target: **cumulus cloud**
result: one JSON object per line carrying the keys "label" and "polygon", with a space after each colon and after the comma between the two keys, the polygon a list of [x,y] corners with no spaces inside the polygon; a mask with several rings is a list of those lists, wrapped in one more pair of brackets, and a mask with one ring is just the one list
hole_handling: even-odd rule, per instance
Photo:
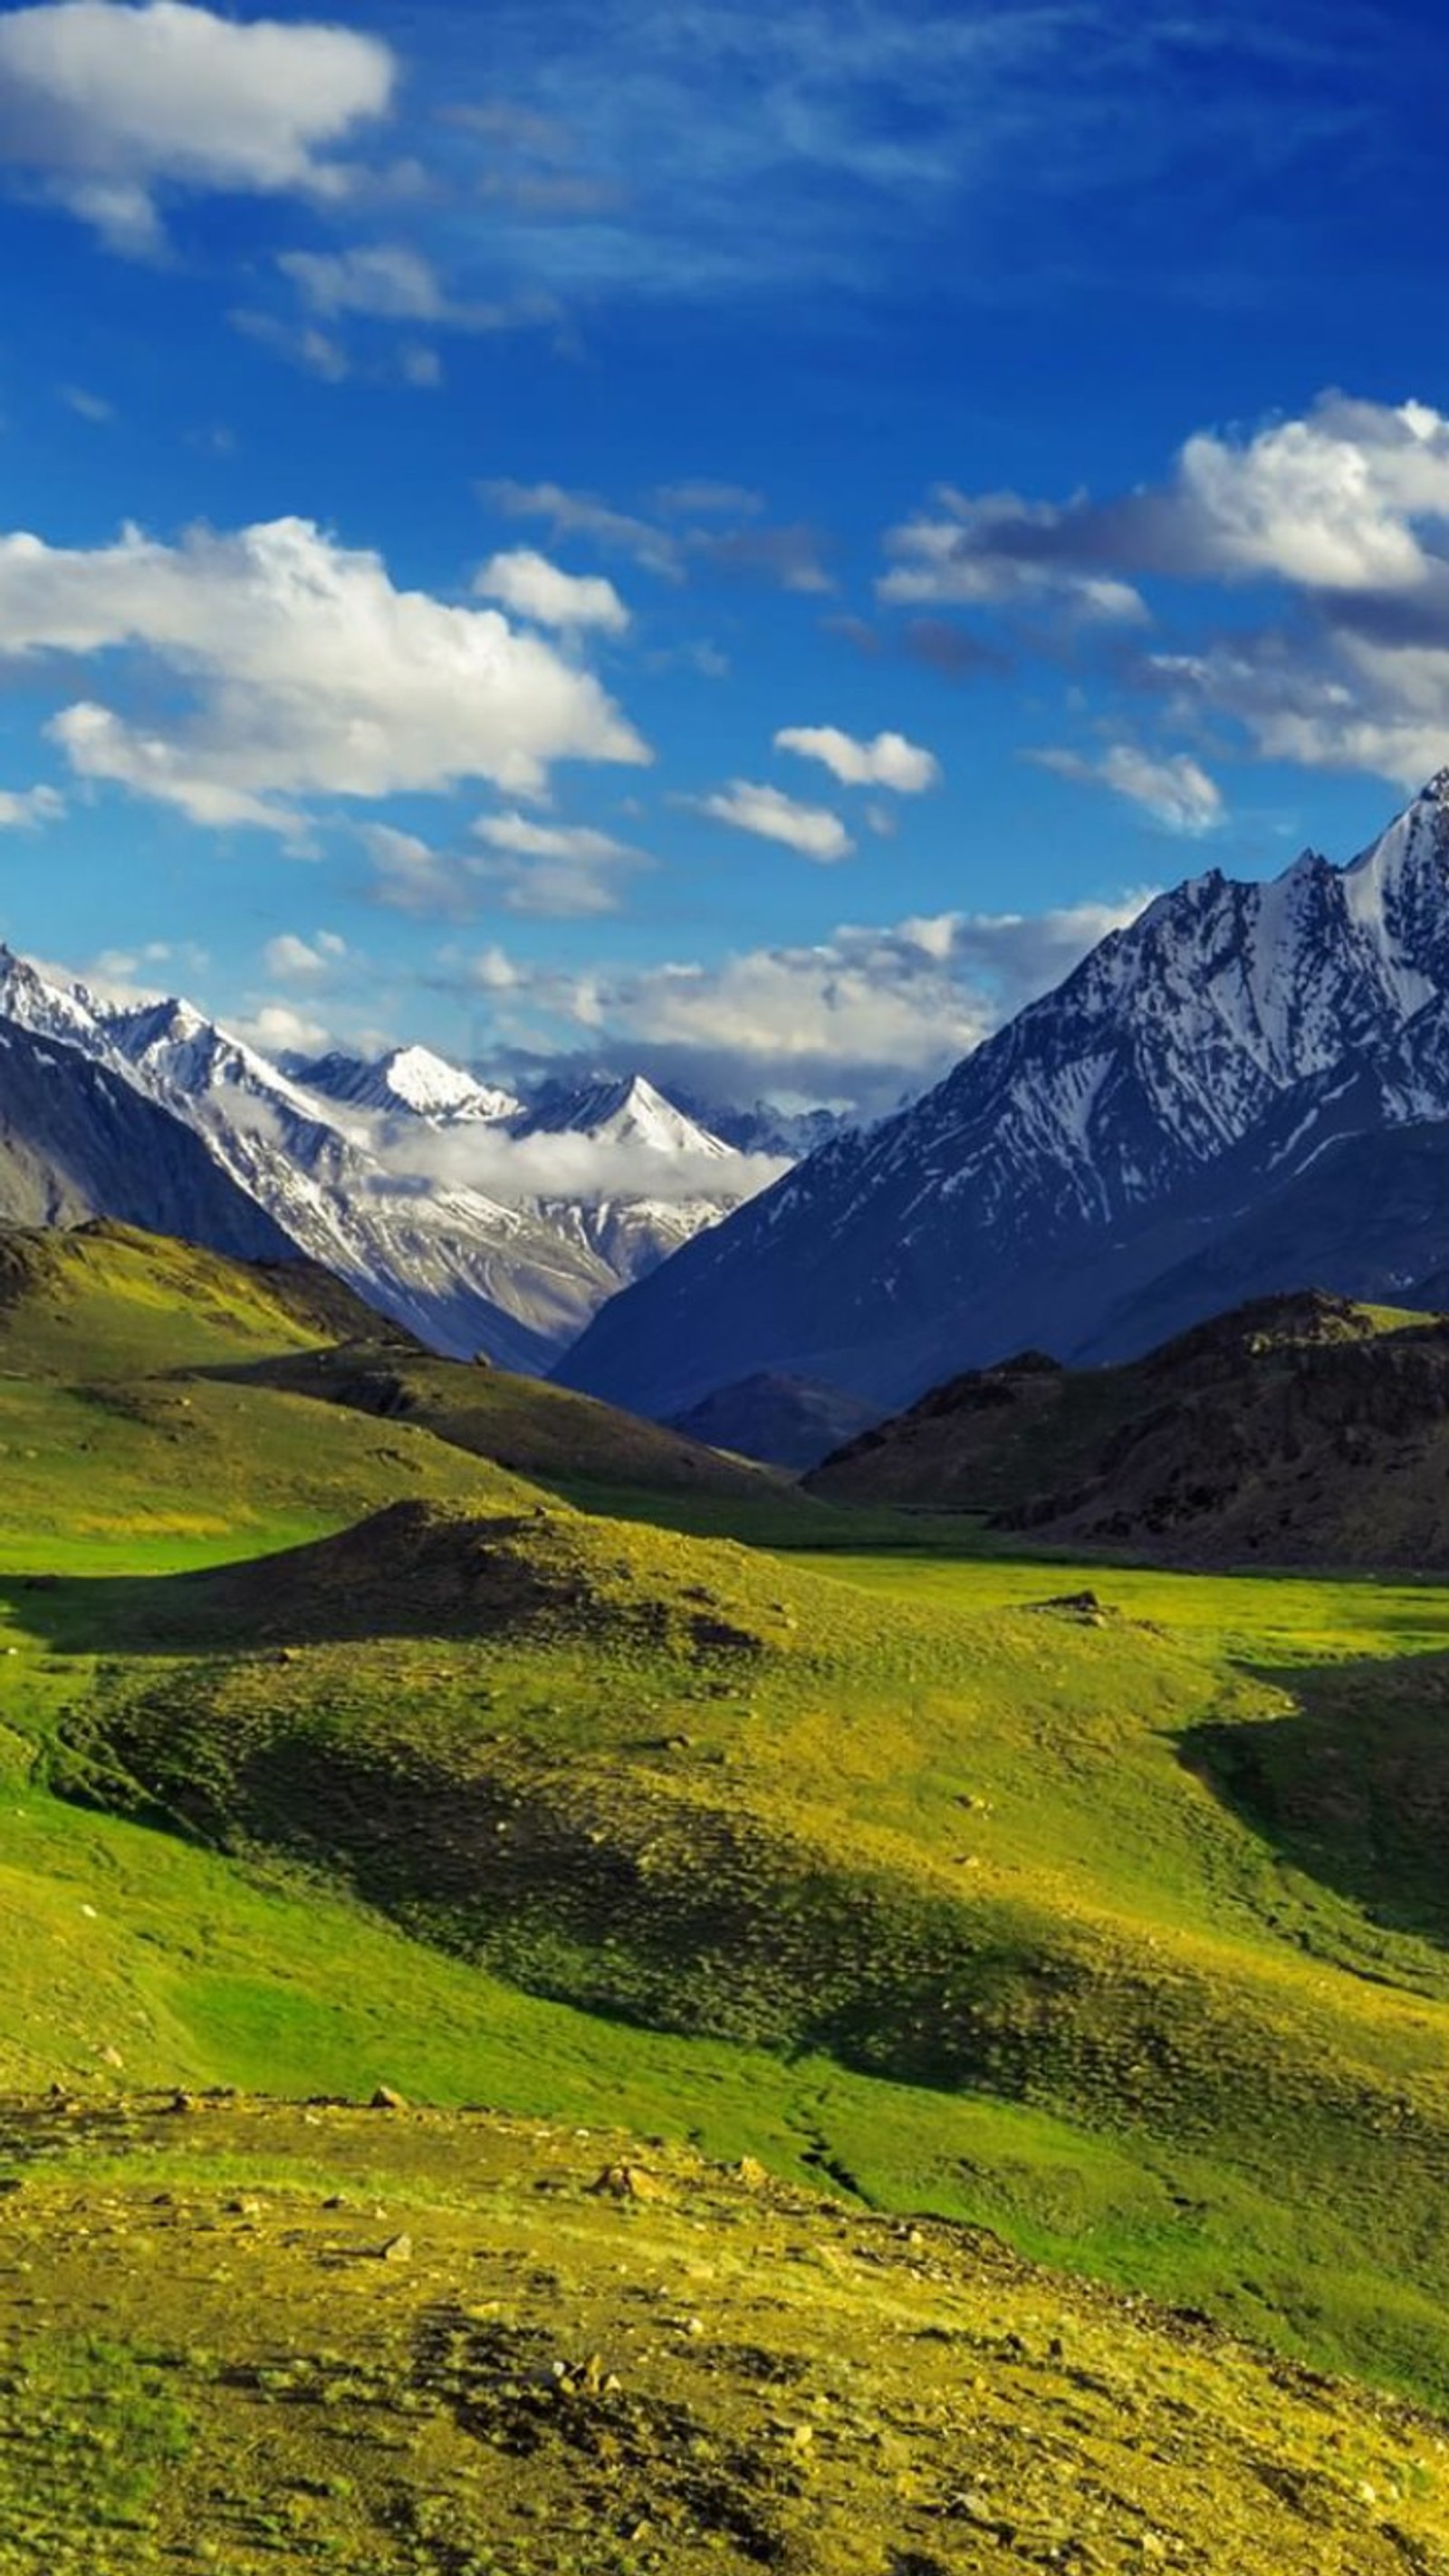
{"label": "cumulus cloud", "polygon": [[25,790],[0,789],[0,829],[34,829],[59,819],[65,812],[65,799],[50,786],[37,785]]}
{"label": "cumulus cloud", "polygon": [[1411,792],[1449,760],[1449,629],[1444,644],[1379,643],[1345,628],[1326,626],[1311,635],[1269,626],[1211,644],[1199,654],[1153,656],[1146,671],[1169,695],[1169,710],[1177,720],[1192,721],[1204,707],[1241,725],[1259,757],[1340,774],[1374,773]]}
{"label": "cumulus cloud", "polygon": [[1129,922],[1152,896],[1148,889],[1112,903],[1086,903],[1038,915],[943,913],[880,927],[844,925],[814,945],[763,947],[739,952],[716,966],[674,963],[581,976],[516,960],[496,944],[468,959],[450,958],[445,980],[487,1003],[503,1039],[521,1046],[557,1047],[560,1029],[586,1031],[592,1055],[605,1046],[661,1083],[732,1099],[768,1095],[836,1102],[867,1116],[895,1105],[906,1086],[924,1087],[1034,997],[1056,985],[1098,940]]}
{"label": "cumulus cloud", "polygon": [[[1394,407],[1330,395],[1301,418],[1275,421],[1245,439],[1203,432],[1186,439],[1167,482],[1098,503],[1083,495],[1061,505],[997,493],[970,499],[946,485],[937,490],[936,511],[890,533],[886,542],[943,585],[932,595],[988,603],[1123,574],[1230,582],[1266,577],[1322,594],[1416,590],[1443,560],[1438,546],[1449,527],[1449,420],[1415,399]],[[907,568],[885,577],[885,596],[897,599],[922,596]]]}
{"label": "cumulus cloud", "polygon": [[395,586],[377,553],[345,549],[309,522],[290,518],[225,534],[197,528],[171,546],[129,528],[113,546],[58,549],[27,533],[0,538],[0,649],[25,660],[132,651],[180,684],[187,701],[139,724],[91,700],[66,705],[48,727],[79,776],[119,783],[213,826],[252,824],[296,838],[304,824],[297,800],[319,795],[368,800],[407,790],[438,791],[478,778],[514,794],[538,794],[556,760],[647,761],[648,749],[596,680],[534,634],[516,632],[497,610],[459,607]]}
{"label": "cumulus cloud", "polygon": [[826,808],[804,804],[768,784],[735,780],[726,788],[696,799],[697,810],[713,819],[753,835],[783,844],[818,864],[832,864],[849,856],[855,846],[839,817]]}
{"label": "cumulus cloud", "polygon": [[[1098,501],[1082,493],[1062,504],[1001,493],[972,497],[941,486],[928,510],[886,539],[898,559],[880,585],[887,602],[932,600],[990,610],[1046,605],[1140,622],[1147,612],[1141,584],[1206,585],[1288,594],[1289,615],[1236,620],[1231,632],[1197,647],[1121,661],[1123,674],[1170,695],[1178,719],[1190,724],[1208,711],[1234,720],[1255,755],[1317,768],[1372,771],[1413,786],[1449,752],[1449,417],[1417,398],[1392,406],[1328,393],[1299,417],[1274,420],[1248,433],[1200,432],[1184,441],[1165,480]],[[1205,811],[1200,789],[1188,782],[1188,804],[1200,821]],[[1113,783],[1131,795],[1125,765]]]}
{"label": "cumulus cloud", "polygon": [[942,775],[939,762],[928,750],[913,744],[898,732],[884,731],[864,742],[834,726],[783,728],[774,735],[774,747],[822,762],[842,784],[883,787],[904,794],[919,793],[938,784]]}
{"label": "cumulus cloud", "polygon": [[348,955],[347,942],[338,934],[321,930],[310,942],[296,934],[283,932],[267,942],[263,951],[263,962],[268,973],[279,981],[316,982],[330,975]]}
{"label": "cumulus cloud", "polygon": [[535,550],[522,548],[495,554],[475,577],[474,590],[479,596],[495,599],[511,612],[534,623],[565,631],[591,629],[613,634],[623,633],[630,624],[629,612],[612,583],[605,578],[576,576],[565,572]]}
{"label": "cumulus cloud", "polygon": [[[287,1054],[316,1055],[325,1052],[334,1041],[327,1024],[311,1019],[288,1002],[270,1001],[258,1005],[249,1015],[234,1018],[230,1024],[235,1033],[261,1054],[273,1058]],[[250,1104],[250,1113],[260,1125],[266,1124],[271,1114],[266,1103],[259,1101]],[[243,1116],[246,1104],[237,1099],[229,1104],[229,1115],[235,1119]]]}
{"label": "cumulus cloud", "polygon": [[620,873],[647,864],[642,853],[594,827],[540,823],[516,812],[482,817],[473,824],[474,834],[501,857],[477,863],[478,872],[497,885],[503,905],[510,911],[554,918],[586,918],[617,911],[621,902]]}
{"label": "cumulus cloud", "polygon": [[1217,784],[1193,757],[1187,754],[1153,755],[1127,743],[1118,743],[1091,759],[1066,748],[1047,746],[1026,755],[1039,766],[1067,779],[1103,785],[1145,811],[1155,821],[1169,831],[1195,836],[1216,828],[1224,819],[1224,800]]}
{"label": "cumulus cloud", "polygon": [[93,226],[113,250],[152,257],[165,247],[163,203],[172,194],[220,191],[335,199],[347,192],[351,173],[335,151],[390,108],[395,78],[394,56],[383,42],[339,25],[262,19],[243,24],[180,0],[55,0],[0,15],[0,166]]}

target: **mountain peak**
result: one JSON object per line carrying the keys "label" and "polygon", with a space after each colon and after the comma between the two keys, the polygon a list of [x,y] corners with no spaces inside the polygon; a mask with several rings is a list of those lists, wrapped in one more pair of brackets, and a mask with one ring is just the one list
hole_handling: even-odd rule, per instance
{"label": "mountain peak", "polygon": [[536,1132],[572,1132],[612,1143],[628,1142],[669,1154],[722,1158],[730,1151],[721,1140],[686,1114],[644,1076],[638,1072],[617,1076],[600,1076],[570,1091],[549,1092],[541,1099],[527,1125]]}

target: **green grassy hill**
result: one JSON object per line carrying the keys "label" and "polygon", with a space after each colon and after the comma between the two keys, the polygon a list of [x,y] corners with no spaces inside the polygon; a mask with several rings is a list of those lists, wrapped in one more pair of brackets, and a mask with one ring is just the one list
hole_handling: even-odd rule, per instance
{"label": "green grassy hill", "polygon": [[772,1471],[582,1395],[487,1365],[468,1365],[365,1340],[251,1364],[247,1380],[426,1429],[447,1442],[547,1484],[577,1492],[624,1487],[650,1492],[788,1504],[793,1494],[787,1482]]}
{"label": "green grassy hill", "polygon": [[[1449,1596],[1430,1584],[1086,1569],[979,1547],[970,1523],[870,1516],[738,1489],[618,1488],[628,1518],[569,1504],[566,1449],[547,1490],[418,1421],[290,1390],[273,1377],[327,1350],[338,1319],[279,1301],[272,1280],[110,1234],[35,1260],[0,1318],[0,1415],[14,1472],[0,1498],[0,2085],[101,2099],[159,2083],[362,2097],[382,2082],[442,2108],[486,2100],[515,2114],[658,2136],[794,2178],[825,2177],[856,2206],[990,2225],[1026,2253],[1208,2315],[1289,2355],[1449,2406],[1449,1921],[1439,1864],[1449,1797]],[[1322,2497],[1300,2467],[1270,2494],[1299,2496],[1301,2553],[1230,2563],[1442,2571],[1428,2523],[1406,2539],[1312,2538]],[[878,2576],[979,2563],[970,2531],[888,2536],[866,2516]],[[1124,2527],[1077,2550],[1082,2568],[1134,2565]],[[989,2406],[1020,2389],[1001,2352],[976,2367]],[[1165,2381],[1143,2396],[1143,2455],[1166,2438]],[[150,2129],[121,2123],[116,2151],[155,2174]],[[428,2539],[411,2562],[453,2576],[473,2562]],[[99,2243],[132,2223],[97,2201],[82,2223]],[[234,2166],[273,2154],[260,2111]],[[667,2533],[617,2570],[673,2564]]]}
{"label": "green grassy hill", "polygon": [[1265,1300],[1198,1327],[1137,1362],[1073,1373],[1034,1353],[949,1382],[837,1454],[806,1481],[812,1494],[838,1503],[950,1507],[989,1512],[1001,1528],[1031,1531],[1053,1541],[1164,1554],[1181,1561],[1449,1566],[1449,1321],[1309,1293]]}

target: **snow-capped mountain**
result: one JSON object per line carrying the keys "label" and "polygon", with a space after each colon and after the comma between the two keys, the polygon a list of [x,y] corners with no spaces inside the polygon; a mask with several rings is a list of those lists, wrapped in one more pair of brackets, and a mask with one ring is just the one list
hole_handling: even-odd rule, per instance
{"label": "snow-capped mountain", "polygon": [[[516,1369],[544,1369],[606,1299],[736,1202],[740,1191],[727,1150],[640,1087],[596,1109],[564,1153],[528,1147],[529,1120],[518,1102],[420,1048],[400,1049],[374,1065],[332,1058],[299,1079],[179,999],[124,1008],[54,982],[0,950],[0,1012],[36,1036],[77,1052],[129,1095],[143,1099],[202,1143],[219,1188],[255,1211],[259,1245],[296,1247],[344,1277],[366,1299],[438,1349],[464,1357],[478,1351]],[[166,1222],[209,1242],[220,1219],[198,1190],[189,1222]],[[708,1198],[696,1193],[696,1177],[719,1169],[719,1186]],[[100,1212],[139,1214],[137,1207],[103,1203]],[[660,1176],[646,1197],[636,1181]]]}
{"label": "snow-capped mountain", "polygon": [[288,1068],[304,1087],[337,1102],[390,1115],[411,1114],[442,1124],[470,1123],[499,1124],[521,1117],[524,1105],[510,1091],[487,1085],[420,1045],[396,1048],[376,1061],[335,1052],[313,1061],[294,1064]]}
{"label": "snow-capped mountain", "polygon": [[[939,1376],[1035,1342],[1064,1356],[1134,1347],[1134,1302],[1253,1212],[1250,1287],[1302,1285],[1292,1228],[1269,1223],[1271,1202],[1351,1141],[1449,1117],[1449,770],[1443,771],[1360,857],[1343,868],[1307,851],[1274,881],[1237,884],[1214,870],[1157,899],[1130,927],[1113,933],[1051,994],[1032,1004],[917,1103],[867,1132],[836,1138],[659,1273],[612,1303],[559,1369],[567,1382],[660,1414],[676,1412],[720,1383],[762,1367],[824,1377],[884,1403],[905,1400]],[[1329,1287],[1357,1290],[1353,1264],[1409,1282],[1434,1263],[1346,1227]],[[1197,1313],[1250,1290],[1215,1273]]]}
{"label": "snow-capped mountain", "polygon": [[[239,1258],[276,1260],[296,1256],[298,1248],[248,1194],[227,1177],[186,1123],[139,1093],[129,1080],[52,1031],[38,1032],[12,1016],[0,1016],[0,1225],[69,1226],[103,1214],[155,1231],[194,1239]],[[9,962],[0,951],[0,985],[10,984]]]}
{"label": "snow-capped mountain", "polygon": [[[738,1181],[731,1178],[732,1148],[685,1113],[641,1075],[596,1080],[579,1086],[546,1085],[520,1115],[514,1131],[523,1138],[575,1137],[588,1143],[604,1172],[631,1176],[631,1186],[616,1186],[586,1200],[547,1196],[540,1201],[552,1224],[590,1247],[617,1275],[621,1286],[645,1276],[687,1241],[716,1223],[740,1199]],[[664,1179],[675,1181],[688,1175],[688,1194],[665,1192]],[[648,1175],[653,1158],[658,1158],[659,1194],[650,1194]]]}
{"label": "snow-capped mountain", "polygon": [[706,1163],[727,1158],[729,1146],[668,1099],[641,1075],[602,1078],[576,1086],[546,1084],[519,1117],[522,1129],[534,1133],[575,1133],[611,1143],[639,1145],[664,1154],[693,1156]]}

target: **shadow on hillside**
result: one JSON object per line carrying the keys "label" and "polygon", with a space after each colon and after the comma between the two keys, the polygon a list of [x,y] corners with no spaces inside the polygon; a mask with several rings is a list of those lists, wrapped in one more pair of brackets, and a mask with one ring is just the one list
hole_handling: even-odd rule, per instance
{"label": "shadow on hillside", "polygon": [[784,1602],[768,1600],[768,1580],[741,1580],[673,1536],[621,1530],[543,1505],[480,1514],[418,1501],[399,1501],[334,1534],[272,1554],[202,1570],[146,1576],[0,1576],[0,1601],[9,1596],[17,1623],[57,1650],[96,1654],[206,1656],[274,1650],[284,1656],[312,1644],[367,1644],[388,1639],[488,1640],[512,1637],[543,1645],[567,1642],[699,1656],[762,1656],[797,1624]]}
{"label": "shadow on hillside", "polygon": [[1289,1714],[1255,1723],[1209,1722],[1187,1730],[1179,1740],[1180,1759],[1284,1861],[1355,1905],[1379,1928],[1449,1945],[1449,1655],[1258,1673],[1257,1678],[1292,1695],[1298,1706]]}

